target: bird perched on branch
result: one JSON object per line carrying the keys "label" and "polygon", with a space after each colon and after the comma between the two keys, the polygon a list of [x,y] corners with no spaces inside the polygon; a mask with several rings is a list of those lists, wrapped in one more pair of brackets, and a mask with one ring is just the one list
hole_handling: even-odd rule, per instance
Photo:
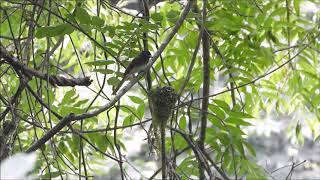
{"label": "bird perched on branch", "polygon": [[113,95],[119,90],[122,85],[128,78],[129,77],[135,73],[142,71],[146,68],[146,64],[147,64],[151,55],[149,51],[142,51],[139,55],[132,60],[132,61],[128,66],[125,71],[124,76],[123,78],[115,89],[114,88]]}

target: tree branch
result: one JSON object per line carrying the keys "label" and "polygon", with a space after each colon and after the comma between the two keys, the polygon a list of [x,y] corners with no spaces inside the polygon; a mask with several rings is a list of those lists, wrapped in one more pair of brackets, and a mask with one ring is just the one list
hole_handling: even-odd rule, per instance
{"label": "tree branch", "polygon": [[92,81],[89,77],[79,78],[75,78],[69,79],[62,76],[56,75],[49,75],[45,73],[45,74],[34,69],[32,69],[26,66],[21,63],[15,58],[12,56],[1,46],[0,57],[3,58],[8,63],[16,69],[20,70],[22,74],[26,76],[31,79],[34,76],[46,81],[47,81],[53,86],[73,86],[71,87],[78,86],[88,86],[90,85]]}
{"label": "tree branch", "polygon": [[[206,134],[207,122],[207,118],[208,114],[206,113],[208,110],[209,98],[205,96],[209,96],[210,84],[210,54],[209,41],[209,37],[208,33],[203,33],[202,35],[202,39],[203,59],[203,91],[202,93],[205,98],[204,97],[202,101],[202,105],[201,122],[200,131],[199,144],[199,148],[203,153],[205,150],[205,145],[204,145]],[[202,22],[201,26],[204,26],[205,20],[206,22],[207,10],[206,8],[207,4],[207,0],[204,0],[203,3],[202,18]],[[199,161],[199,179],[205,179],[204,168],[203,169],[204,163],[201,161]]]}

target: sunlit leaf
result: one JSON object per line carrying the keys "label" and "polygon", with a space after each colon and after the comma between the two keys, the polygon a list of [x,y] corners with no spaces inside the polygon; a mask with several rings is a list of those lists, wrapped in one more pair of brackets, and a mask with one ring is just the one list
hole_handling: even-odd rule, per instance
{"label": "sunlit leaf", "polygon": [[134,121],[134,119],[135,119],[133,115],[130,115],[126,117],[125,118],[123,121],[123,126],[131,125]]}
{"label": "sunlit leaf", "polygon": [[109,69],[93,69],[93,72],[98,72],[104,74],[110,74],[114,73],[114,71]]}
{"label": "sunlit leaf", "polygon": [[97,27],[102,27],[104,24],[104,20],[101,18],[96,16],[92,16],[91,20],[91,24]]}
{"label": "sunlit leaf", "polygon": [[41,27],[37,28],[36,34],[34,35],[38,38],[49,37],[61,36],[67,34],[71,34],[74,30],[74,28],[69,24],[63,24],[54,26]]}
{"label": "sunlit leaf", "polygon": [[91,20],[91,17],[85,9],[78,7],[75,12],[75,15],[77,19],[80,23],[81,24],[90,24]]}
{"label": "sunlit leaf", "polygon": [[299,17],[300,15],[300,0],[294,0],[293,2],[295,11]]}
{"label": "sunlit leaf", "polygon": [[132,102],[133,102],[137,104],[144,104],[144,100],[136,96],[128,96]]}
{"label": "sunlit leaf", "polygon": [[247,126],[251,126],[252,124],[245,121],[239,118],[233,117],[229,117],[225,120],[228,124],[229,123],[237,125]]}
{"label": "sunlit leaf", "polygon": [[112,77],[107,80],[107,81],[109,85],[113,85],[113,86],[117,85],[120,81],[119,79],[115,77]]}
{"label": "sunlit leaf", "polygon": [[106,66],[110,64],[113,64],[114,62],[115,61],[107,60],[95,60],[97,61],[87,62],[85,64],[93,66],[104,66],[105,65]]}
{"label": "sunlit leaf", "polygon": [[179,125],[180,129],[186,129],[187,123],[186,117],[184,116],[182,116],[179,121]]}
{"label": "sunlit leaf", "polygon": [[218,106],[222,108],[226,111],[230,111],[228,110],[230,109],[228,104],[224,101],[216,99],[212,101],[214,102],[214,103],[218,105]]}

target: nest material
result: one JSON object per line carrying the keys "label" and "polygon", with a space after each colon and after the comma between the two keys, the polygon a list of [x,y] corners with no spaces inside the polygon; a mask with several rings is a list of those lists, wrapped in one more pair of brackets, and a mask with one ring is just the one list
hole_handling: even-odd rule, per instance
{"label": "nest material", "polygon": [[177,95],[174,90],[173,88],[166,86],[162,87],[157,87],[156,89],[152,89],[149,95],[150,101],[151,99],[152,122],[152,126],[155,139],[155,141],[157,148],[157,153],[159,157],[165,157],[165,128],[167,124],[167,121],[171,115],[177,99]]}
{"label": "nest material", "polygon": [[168,86],[163,86],[165,87],[159,87],[155,89],[151,90],[152,109],[153,111],[153,122],[155,126],[157,126],[166,125],[167,121],[171,115],[173,109],[177,99],[177,95],[174,90],[174,89]]}

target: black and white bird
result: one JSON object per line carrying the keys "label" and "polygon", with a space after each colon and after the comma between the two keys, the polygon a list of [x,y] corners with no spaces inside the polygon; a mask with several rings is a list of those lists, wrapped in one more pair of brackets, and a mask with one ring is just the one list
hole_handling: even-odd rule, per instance
{"label": "black and white bird", "polygon": [[128,66],[125,71],[124,76],[123,78],[115,89],[114,88],[113,95],[119,90],[122,85],[128,78],[129,77],[135,73],[142,71],[146,68],[146,64],[147,64],[151,55],[149,51],[142,51],[138,56],[134,58]]}

